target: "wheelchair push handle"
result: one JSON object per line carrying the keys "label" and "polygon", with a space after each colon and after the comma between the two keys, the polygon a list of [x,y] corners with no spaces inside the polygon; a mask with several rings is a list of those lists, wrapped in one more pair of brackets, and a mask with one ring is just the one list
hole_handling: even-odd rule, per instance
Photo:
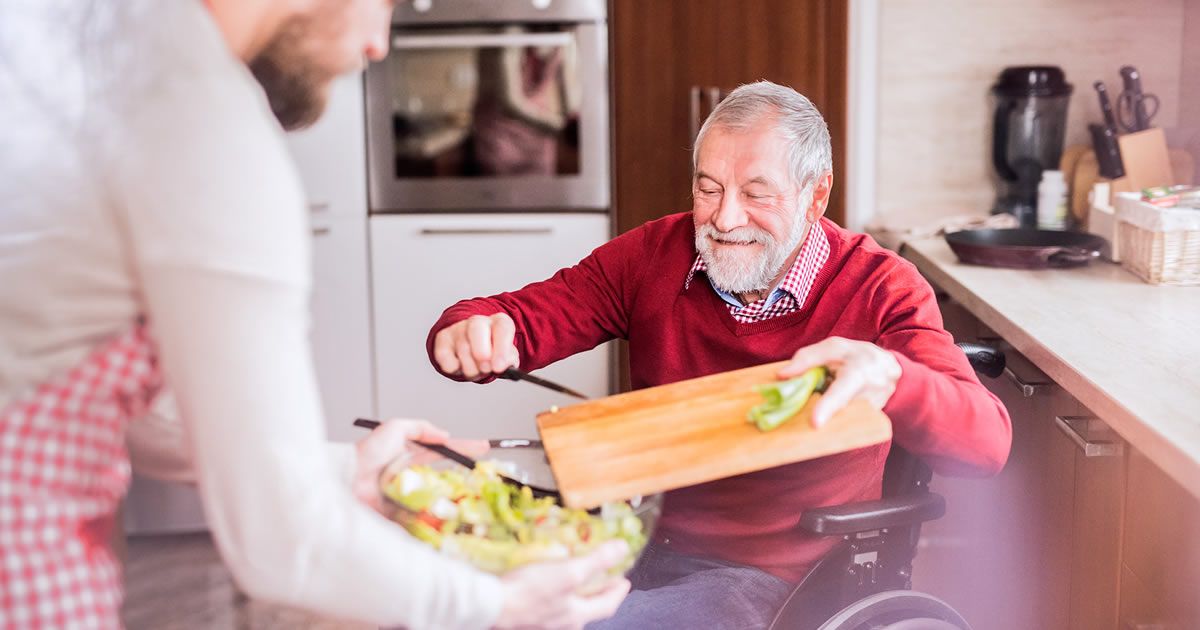
{"label": "wheelchair push handle", "polygon": [[961,342],[956,344],[966,355],[971,366],[979,374],[992,378],[996,378],[1003,374],[1006,364],[1005,356],[1003,352],[995,348],[981,344]]}

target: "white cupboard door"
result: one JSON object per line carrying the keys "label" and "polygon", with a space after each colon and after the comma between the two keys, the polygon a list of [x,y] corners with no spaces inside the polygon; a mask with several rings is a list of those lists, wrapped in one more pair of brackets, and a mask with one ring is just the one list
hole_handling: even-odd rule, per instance
{"label": "white cupboard door", "polygon": [[374,402],[370,334],[369,260],[368,256],[364,100],[362,74],[339,78],[331,88],[326,110],[313,126],[287,135],[288,146],[295,160],[309,204],[313,234],[312,342],[316,369],[330,438],[343,441],[361,437],[361,432],[350,425],[355,416],[373,416]]}
{"label": "white cupboard door", "polygon": [[367,221],[365,216],[313,219],[313,253],[312,342],[314,358],[330,439],[348,441],[362,437],[362,430],[351,425],[354,417],[369,417],[374,415],[370,328],[370,299]]}
{"label": "white cupboard door", "polygon": [[287,139],[289,150],[295,159],[312,213],[317,218],[329,215],[350,215],[366,217],[367,211],[367,174],[365,158],[365,125],[362,74],[357,74],[337,79],[331,87],[327,106],[321,118],[309,128],[289,133]]}
{"label": "white cupboard door", "polygon": [[[428,362],[425,343],[430,328],[446,308],[461,299],[491,295],[548,278],[559,269],[576,263],[609,238],[610,220],[607,214],[529,214],[521,215],[384,215],[371,217],[371,244],[376,373],[377,411],[384,417],[425,417],[457,436],[478,438],[537,437],[535,414],[556,405],[570,405],[574,399],[527,383],[498,381],[485,385],[455,382],[439,375]],[[538,374],[595,397],[609,393],[609,343],[538,370]]]}

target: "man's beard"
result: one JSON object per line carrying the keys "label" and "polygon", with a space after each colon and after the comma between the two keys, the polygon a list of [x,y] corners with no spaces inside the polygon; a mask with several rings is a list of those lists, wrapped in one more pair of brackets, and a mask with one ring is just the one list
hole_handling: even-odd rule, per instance
{"label": "man's beard", "polygon": [[[802,216],[795,216],[786,242],[780,243],[769,233],[761,228],[746,226],[727,232],[720,232],[710,222],[696,227],[695,247],[707,267],[706,273],[714,286],[729,293],[743,293],[768,290],[789,257],[796,249],[805,233],[806,222]],[[727,242],[748,243],[761,243],[763,248],[760,253],[714,244],[712,238]]]}
{"label": "man's beard", "polygon": [[319,64],[305,54],[304,42],[310,36],[309,19],[295,18],[282,27],[279,32],[249,64],[250,70],[264,89],[273,113],[285,130],[299,129],[314,123],[324,111],[327,99],[327,89],[334,76],[320,70]]}

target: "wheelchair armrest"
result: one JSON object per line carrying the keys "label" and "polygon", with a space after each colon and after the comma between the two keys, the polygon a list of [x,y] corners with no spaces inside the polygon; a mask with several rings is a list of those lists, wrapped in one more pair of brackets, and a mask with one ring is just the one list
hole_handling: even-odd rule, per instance
{"label": "wheelchair armrest", "polygon": [[912,525],[939,518],[945,513],[945,499],[940,495],[929,491],[910,495],[806,510],[801,515],[800,526],[809,532],[825,535],[844,535],[900,526]]}

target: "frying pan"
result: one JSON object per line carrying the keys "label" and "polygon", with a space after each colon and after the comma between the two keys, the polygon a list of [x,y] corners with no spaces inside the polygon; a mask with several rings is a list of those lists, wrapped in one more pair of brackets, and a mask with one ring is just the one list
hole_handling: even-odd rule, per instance
{"label": "frying pan", "polygon": [[1102,249],[1109,245],[1104,238],[1088,233],[1019,228],[1015,229],[994,229],[966,230],[946,234],[944,238],[961,262],[989,266],[1028,269],[1058,268],[1084,265],[1100,255]]}

